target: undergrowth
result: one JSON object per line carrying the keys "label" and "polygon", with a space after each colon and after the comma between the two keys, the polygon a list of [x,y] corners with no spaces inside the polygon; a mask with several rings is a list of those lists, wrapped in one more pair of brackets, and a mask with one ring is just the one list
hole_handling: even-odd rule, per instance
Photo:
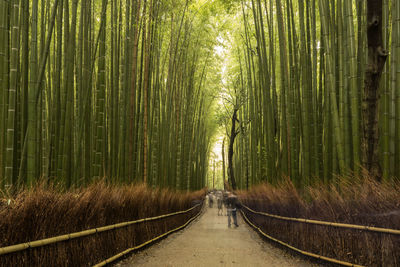
{"label": "undergrowth", "polygon": [[[356,177],[337,178],[335,185],[316,185],[298,191],[288,179],[277,186],[262,184],[253,188],[247,192],[239,192],[242,203],[255,210],[277,215],[326,221],[395,229],[400,229],[400,182],[394,182],[380,183],[368,178],[361,179]],[[291,245],[303,250],[325,256],[349,262],[369,266],[400,266],[400,236],[356,230],[306,224],[298,222],[289,222],[253,214],[243,209],[249,219],[266,233]]]}
{"label": "undergrowth", "polygon": [[[85,230],[108,225],[166,214],[187,209],[202,201],[205,192],[182,193],[163,189],[151,189],[144,185],[113,186],[100,182],[87,187],[66,192],[61,192],[55,187],[39,185],[31,189],[23,190],[15,195],[12,199],[3,197],[0,203],[0,247],[2,247]],[[112,231],[105,232],[56,244],[0,256],[0,266],[90,266],[116,254],[126,249],[140,244],[181,225],[198,212],[199,207],[188,213],[150,222],[142,223]]]}

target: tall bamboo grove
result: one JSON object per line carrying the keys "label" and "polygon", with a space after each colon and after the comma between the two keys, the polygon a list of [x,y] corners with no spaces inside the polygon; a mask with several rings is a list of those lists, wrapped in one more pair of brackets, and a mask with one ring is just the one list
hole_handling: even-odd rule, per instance
{"label": "tall bamboo grove", "polygon": [[204,33],[209,24],[209,18],[204,16],[190,1],[120,0],[31,0],[0,0],[0,188],[8,190],[23,185],[32,185],[41,178],[63,184],[67,187],[84,185],[101,178],[117,183],[144,182],[150,185],[189,190],[199,189],[205,186],[210,138],[213,133],[208,128],[209,120],[207,115],[211,100],[207,92],[209,67],[214,62],[206,56],[212,53],[214,37]]}
{"label": "tall bamboo grove", "polygon": [[[235,144],[235,171],[242,189],[261,181],[276,182],[283,177],[290,177],[296,186],[305,186],[317,181],[334,182],[338,175],[361,174],[363,165],[362,136],[363,123],[368,117],[367,98],[365,89],[369,63],[367,37],[368,21],[366,1],[350,0],[279,0],[269,1],[254,0],[250,1],[239,1],[236,12],[242,18],[242,25],[234,37],[241,54],[233,53],[234,60],[244,71],[243,83],[237,85],[246,95],[247,103],[238,112],[245,130]],[[375,177],[385,180],[400,179],[400,131],[400,75],[399,67],[400,53],[400,3],[396,1],[382,0],[382,18],[379,22],[382,26],[382,55],[388,55],[376,95],[377,103],[376,133],[380,134],[376,144],[381,174]]]}

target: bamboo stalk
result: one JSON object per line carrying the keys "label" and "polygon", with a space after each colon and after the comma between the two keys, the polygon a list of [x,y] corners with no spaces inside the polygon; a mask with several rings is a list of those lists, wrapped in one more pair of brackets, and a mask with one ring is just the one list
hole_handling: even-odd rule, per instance
{"label": "bamboo stalk", "polygon": [[[395,52],[396,62],[398,64],[393,64],[393,67],[396,67],[396,87],[395,85],[396,91],[395,114],[396,120],[396,128],[395,145],[396,143],[395,154],[396,152],[395,162],[399,162],[400,158],[400,63],[400,8],[400,4],[394,0],[395,6],[394,12],[395,16],[395,30],[393,34],[393,38],[396,38]],[[400,179],[400,164],[396,164],[396,171],[395,171],[397,179]]]}

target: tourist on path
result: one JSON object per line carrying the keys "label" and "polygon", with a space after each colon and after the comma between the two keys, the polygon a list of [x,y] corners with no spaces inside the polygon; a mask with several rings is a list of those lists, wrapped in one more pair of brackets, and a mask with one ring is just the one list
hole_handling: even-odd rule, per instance
{"label": "tourist on path", "polygon": [[219,215],[223,216],[223,203],[222,196],[220,195],[218,195],[217,200],[218,212],[218,216],[221,216]]}
{"label": "tourist on path", "polygon": [[231,225],[231,216],[233,220],[233,224],[236,226],[234,227],[238,227],[237,218],[237,209],[240,207],[239,202],[237,196],[233,194],[229,194],[227,200],[228,219],[228,227],[232,226]]}
{"label": "tourist on path", "polygon": [[214,202],[213,198],[213,194],[211,193],[209,193],[208,196],[209,208],[212,208],[213,206],[213,202]]}

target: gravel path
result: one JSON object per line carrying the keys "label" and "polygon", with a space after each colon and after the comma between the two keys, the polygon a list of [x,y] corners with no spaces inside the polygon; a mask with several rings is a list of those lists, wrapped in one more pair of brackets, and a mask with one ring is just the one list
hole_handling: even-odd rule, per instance
{"label": "gravel path", "polygon": [[274,266],[281,267],[302,266],[300,267],[318,266],[314,264],[293,256],[285,251],[275,247],[262,240],[243,220],[240,215],[238,218],[239,227],[227,228],[227,216],[218,216],[216,208],[206,208],[203,214],[193,222],[185,229],[176,233],[147,249],[136,254],[115,265],[119,267],[126,266],[188,266],[192,267],[197,266]]}

